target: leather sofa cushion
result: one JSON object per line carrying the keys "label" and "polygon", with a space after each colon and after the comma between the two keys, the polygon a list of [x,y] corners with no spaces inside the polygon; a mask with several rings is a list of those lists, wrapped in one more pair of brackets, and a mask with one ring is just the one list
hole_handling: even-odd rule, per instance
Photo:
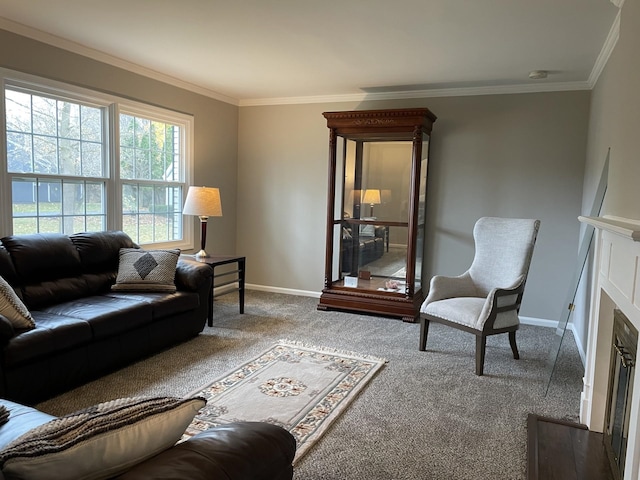
{"label": "leather sofa cushion", "polygon": [[60,278],[62,271],[66,277],[73,277],[81,272],[81,266],[79,254],[68,236],[60,234],[33,234],[31,235],[11,236],[2,238],[2,243],[11,256],[20,281],[39,282]]}
{"label": "leather sofa cushion", "polygon": [[151,323],[155,319],[163,318],[195,309],[199,304],[199,297],[197,293],[179,291],[173,294],[159,293],[112,293],[75,300],[32,312],[37,328],[17,334],[6,346],[4,352],[4,361],[6,366],[21,364],[60,351],[127,332]]}
{"label": "leather sofa cushion", "polygon": [[85,296],[96,295],[108,291],[115,281],[118,269],[119,248],[133,248],[138,247],[128,235],[120,231],[107,231],[105,232],[75,233],[69,236],[79,255],[83,271],[82,280],[86,283],[84,292]]}
{"label": "leather sofa cushion", "polygon": [[118,268],[119,254],[120,248],[136,248],[137,246],[128,235],[120,231],[106,231],[104,232],[76,233],[69,236],[71,241],[77,250],[81,260],[84,271],[88,273],[105,272],[117,272]]}
{"label": "leather sofa cushion", "polygon": [[80,319],[46,312],[34,311],[32,314],[36,324],[36,328],[22,332],[14,337],[4,348],[4,365],[8,367],[24,363],[47,355],[83,344],[89,343],[92,339],[93,335],[91,327],[87,321]]}
{"label": "leather sofa cushion", "polygon": [[152,308],[152,316],[153,320],[170,316],[195,309],[199,306],[199,297],[197,293],[184,291],[177,291],[173,293],[150,292],[148,293],[136,292],[125,293],[111,292],[103,296],[121,299],[125,299],[148,303]]}
{"label": "leather sofa cushion", "polygon": [[2,243],[11,256],[17,275],[17,281],[23,292],[23,300],[29,309],[37,309],[43,306],[80,297],[86,294],[86,283],[80,278],[81,270],[81,264],[78,252],[68,236],[60,234],[34,234],[6,237],[2,238]]}
{"label": "leather sofa cushion", "polygon": [[86,273],[81,276],[81,280],[84,282],[86,290],[85,291],[85,296],[98,295],[109,291],[111,286],[115,281],[117,273],[116,271],[107,271],[103,272]]}
{"label": "leather sofa cushion", "polygon": [[72,277],[34,283],[23,285],[23,301],[29,310],[36,310],[50,305],[84,296],[86,291],[87,285],[81,275]]}
{"label": "leather sofa cushion", "polygon": [[153,307],[148,302],[130,297],[115,298],[110,296],[97,295],[97,296],[86,297],[46,307],[43,311],[65,317],[70,317],[84,320],[90,325],[94,341],[120,334],[151,323]]}

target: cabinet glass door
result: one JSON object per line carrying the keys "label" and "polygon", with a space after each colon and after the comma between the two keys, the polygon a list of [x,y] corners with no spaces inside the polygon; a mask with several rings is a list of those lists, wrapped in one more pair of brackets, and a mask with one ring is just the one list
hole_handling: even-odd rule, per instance
{"label": "cabinet glass door", "polygon": [[344,139],[344,171],[343,184],[340,189],[343,193],[343,203],[340,257],[342,277],[350,277],[345,286],[382,292],[405,294],[407,282],[408,203],[412,163],[412,141],[371,141]]}

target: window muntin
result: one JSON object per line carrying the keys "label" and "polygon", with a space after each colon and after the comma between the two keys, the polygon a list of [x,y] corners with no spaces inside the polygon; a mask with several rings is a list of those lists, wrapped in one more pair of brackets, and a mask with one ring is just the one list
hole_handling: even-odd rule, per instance
{"label": "window muntin", "polygon": [[74,102],[6,88],[5,93],[5,109],[7,144],[7,159],[8,171],[12,173],[29,173],[56,174],[68,176],[83,176],[104,177],[103,137],[104,123],[102,109]]}
{"label": "window muntin", "polygon": [[105,186],[103,182],[93,182],[81,180],[58,179],[49,177],[21,178],[15,176],[12,180],[12,206],[13,228],[14,234],[31,233],[62,233],[69,234],[82,231],[101,231],[106,229],[106,212],[104,196]]}
{"label": "window muntin", "polygon": [[142,244],[164,242],[180,239],[182,232],[181,218],[182,194],[182,187],[177,187],[131,183],[123,183],[123,230],[136,242]]}

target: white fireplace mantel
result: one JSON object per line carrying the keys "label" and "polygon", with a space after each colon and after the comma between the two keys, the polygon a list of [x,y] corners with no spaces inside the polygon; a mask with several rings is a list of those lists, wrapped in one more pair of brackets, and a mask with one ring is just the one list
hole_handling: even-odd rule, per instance
{"label": "white fireplace mantel", "polygon": [[628,238],[634,241],[640,241],[640,222],[619,217],[608,216],[600,217],[587,217],[581,216],[577,218],[582,222],[594,226],[595,228],[611,232]]}
{"label": "white fireplace mantel", "polygon": [[[613,323],[614,309],[620,309],[637,330],[640,331],[640,221],[610,216],[603,217],[579,217],[580,221],[595,227],[595,242],[591,297],[591,304],[589,310],[588,340],[583,391],[581,396],[580,413],[581,422],[587,425],[591,431],[604,432],[613,334]],[[633,382],[635,386],[630,407],[630,423],[628,435],[627,454],[624,469],[624,479],[640,479],[640,368],[636,368]]]}

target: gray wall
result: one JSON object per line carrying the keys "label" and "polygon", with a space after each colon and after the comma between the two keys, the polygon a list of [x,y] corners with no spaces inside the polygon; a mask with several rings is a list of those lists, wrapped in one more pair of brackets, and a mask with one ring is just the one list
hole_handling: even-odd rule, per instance
{"label": "gray wall", "polygon": [[[109,93],[147,103],[194,115],[195,121],[194,144],[195,166],[194,177],[199,185],[216,186],[220,188],[224,217],[210,219],[207,237],[208,250],[224,253],[235,253],[236,211],[238,107],[200,95],[109,65],[5,31],[0,29],[0,66],[10,69]],[[194,224],[194,238],[199,242],[199,221]]]}
{"label": "gray wall", "polygon": [[241,107],[239,119],[238,176],[238,216],[237,251],[247,256],[247,282],[256,285],[308,292],[320,292],[323,284],[324,270],[327,178],[328,168],[328,134],[321,104],[279,106]]}
{"label": "gray wall", "polygon": [[323,283],[328,150],[328,132],[322,111],[427,106],[438,116],[433,130],[428,198],[428,229],[425,255],[427,274],[460,274],[468,267],[473,257],[472,227],[476,219],[485,215],[540,218],[542,223],[521,314],[530,317],[555,320],[559,318],[577,254],[578,222],[581,206],[590,92],[575,92],[479,96],[353,103],[241,107],[239,120],[238,201],[238,251],[248,256],[248,284],[319,293]]}
{"label": "gray wall", "polygon": [[[640,220],[640,189],[638,185],[640,178],[640,89],[640,58],[637,53],[640,42],[640,0],[626,0],[621,13],[620,37],[612,54],[592,93],[590,110],[588,142],[584,182],[584,193],[582,205],[583,214],[588,215],[609,147],[610,151],[608,186],[602,213],[636,220]],[[589,306],[589,280],[593,268],[589,268],[581,289],[580,304],[574,320],[585,348],[587,339],[587,314]]]}

